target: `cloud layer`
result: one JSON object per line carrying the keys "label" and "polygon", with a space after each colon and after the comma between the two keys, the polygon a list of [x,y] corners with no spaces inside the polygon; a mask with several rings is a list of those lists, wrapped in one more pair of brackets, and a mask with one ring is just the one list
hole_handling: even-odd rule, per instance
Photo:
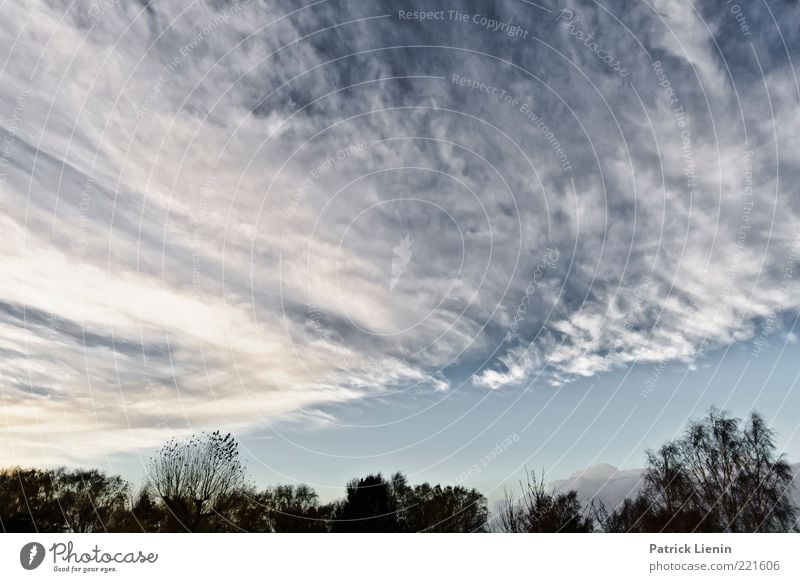
{"label": "cloud layer", "polygon": [[691,361],[705,350],[774,332],[800,305],[797,281],[799,88],[792,61],[797,54],[798,11],[784,2],[745,9],[750,35],[724,6],[701,6],[666,0],[636,4],[446,3],[439,18],[400,17],[396,2],[320,2],[305,6],[251,2],[20,2],[6,8],[0,25],[2,134],[0,304],[0,382],[6,443],[0,462],[63,462],[154,445],[168,435],[218,425],[246,430],[302,413],[336,422],[319,409],[397,393],[439,398],[453,392],[555,385],[637,363]]}

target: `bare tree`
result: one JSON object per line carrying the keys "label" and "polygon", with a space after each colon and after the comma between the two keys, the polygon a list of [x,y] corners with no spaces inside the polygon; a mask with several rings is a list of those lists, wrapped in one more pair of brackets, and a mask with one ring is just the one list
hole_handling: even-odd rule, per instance
{"label": "bare tree", "polygon": [[522,491],[520,498],[516,500],[512,490],[505,489],[505,501],[498,520],[499,530],[511,533],[581,533],[594,531],[595,506],[583,507],[576,491],[560,492],[547,490],[542,477],[538,478],[533,470],[526,470],[526,480],[520,483]]}
{"label": "bare tree", "polygon": [[200,531],[208,520],[217,515],[219,510],[224,507],[230,496],[244,485],[245,469],[239,458],[239,445],[230,433],[223,435],[218,431],[191,436],[187,441],[170,440],[148,464],[148,484],[162,501],[180,528],[189,531]]}
{"label": "bare tree", "polygon": [[609,518],[606,531],[675,532],[779,532],[793,530],[797,511],[791,499],[792,472],[783,455],[776,455],[773,434],[760,415],[755,412],[744,422],[712,407],[703,420],[691,422],[684,436],[666,444],[656,451],[647,453],[648,467],[644,475],[644,489],[636,501],[628,500]]}

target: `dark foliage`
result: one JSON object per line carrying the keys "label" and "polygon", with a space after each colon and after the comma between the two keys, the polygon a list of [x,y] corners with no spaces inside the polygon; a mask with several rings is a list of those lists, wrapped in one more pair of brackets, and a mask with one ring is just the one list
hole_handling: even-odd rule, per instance
{"label": "dark foliage", "polygon": [[454,532],[465,533],[486,531],[488,511],[485,497],[474,489],[469,490],[460,486],[450,486],[432,485],[426,483],[413,487],[409,501],[401,515],[403,527],[403,531],[416,532]]}
{"label": "dark foliage", "polygon": [[12,468],[0,471],[0,526],[4,532],[65,532],[66,524],[58,503],[55,482],[55,472],[35,469]]}
{"label": "dark foliage", "polygon": [[0,526],[4,532],[61,532],[84,533],[111,531],[118,531],[125,520],[128,486],[119,476],[108,476],[96,470],[44,470],[15,468],[0,471]]}
{"label": "dark foliage", "polygon": [[[259,491],[248,485],[235,438],[216,432],[167,442],[149,464],[147,482],[135,495],[123,478],[92,470],[39,469],[15,468],[0,470],[0,532],[153,532],[176,531],[265,532],[488,532],[487,499],[473,488],[425,483],[412,486],[400,471],[386,480],[380,473],[349,481],[343,501],[321,505],[316,492],[306,485],[279,485]],[[608,515],[602,507],[582,503],[576,491],[547,491],[543,479],[528,471],[519,498],[507,489],[504,507],[492,520],[493,529],[509,532],[593,532],[600,526],[607,532],[771,532],[794,531],[798,509],[790,502],[793,477],[784,456],[776,454],[773,433],[757,413],[743,422],[713,408],[705,419],[690,424],[684,436],[648,453],[643,487],[637,498],[627,499]]]}
{"label": "dark foliage", "polygon": [[252,489],[242,490],[231,496],[229,506],[225,510],[226,521],[217,531],[234,531],[288,533],[319,533],[328,531],[334,508],[332,504],[320,505],[316,491],[306,485],[278,485],[259,492]]}
{"label": "dark foliage", "polygon": [[55,479],[58,501],[64,517],[67,532],[84,533],[110,531],[118,531],[125,516],[128,493],[128,484],[118,476],[108,476],[96,470],[77,470],[69,472],[58,472]]}
{"label": "dark foliage", "polygon": [[368,475],[364,478],[351,480],[347,485],[346,499],[341,503],[336,512],[333,527],[333,532],[400,532],[399,522],[397,512],[398,508],[397,501],[391,486],[381,475]]}
{"label": "dark foliage", "polygon": [[488,511],[485,497],[474,489],[469,490],[460,486],[444,486],[425,483],[411,487],[402,473],[397,472],[387,481],[379,474],[353,480],[348,484],[346,500],[339,504],[331,531],[340,532],[460,532],[464,533],[486,531]]}

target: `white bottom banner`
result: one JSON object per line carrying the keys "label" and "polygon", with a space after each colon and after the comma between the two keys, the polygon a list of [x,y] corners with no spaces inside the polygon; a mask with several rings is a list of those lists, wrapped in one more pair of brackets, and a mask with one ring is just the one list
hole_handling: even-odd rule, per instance
{"label": "white bottom banner", "polygon": [[563,575],[569,580],[598,578],[626,581],[657,580],[718,580],[722,577],[740,580],[800,580],[800,536],[790,534],[361,534],[5,534],[0,537],[0,580],[160,580],[173,579],[224,580],[232,582],[258,576],[257,580],[352,580],[367,576],[383,581],[434,580],[482,580],[553,579]]}

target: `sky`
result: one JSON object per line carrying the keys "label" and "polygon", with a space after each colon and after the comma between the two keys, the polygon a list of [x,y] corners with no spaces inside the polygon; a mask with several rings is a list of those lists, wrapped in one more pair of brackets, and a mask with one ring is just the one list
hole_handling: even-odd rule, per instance
{"label": "sky", "polygon": [[800,52],[800,11],[796,2],[676,1],[533,2],[245,1],[27,1],[3,2],[0,26],[0,439],[0,465],[93,465],[141,481],[147,460],[164,440],[218,428],[238,436],[256,482],[310,482],[324,498],[337,495],[349,477],[403,469],[411,479],[469,484],[491,493],[517,479],[526,464],[555,479],[603,463],[626,469],[642,467],[644,451],[680,434],[688,421],[715,405],[742,416],[759,409],[777,432],[777,445],[794,461],[800,458],[797,317],[800,312],[800,87],[794,66]]}

